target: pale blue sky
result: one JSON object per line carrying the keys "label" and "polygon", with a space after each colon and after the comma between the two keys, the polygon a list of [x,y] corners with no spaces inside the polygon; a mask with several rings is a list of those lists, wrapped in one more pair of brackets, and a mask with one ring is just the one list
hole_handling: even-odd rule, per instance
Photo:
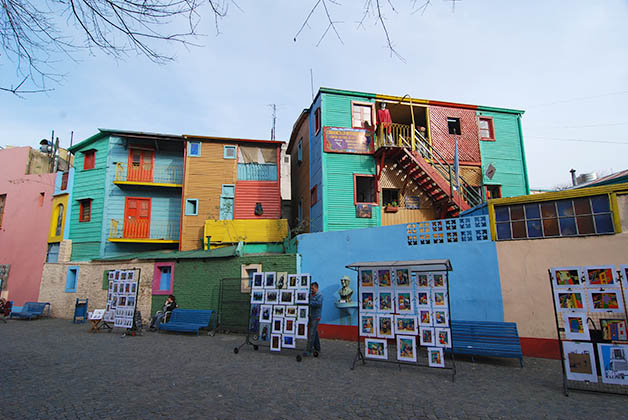
{"label": "pale blue sky", "polygon": [[[356,29],[363,1],[345,1],[342,6],[329,4],[343,41],[342,45],[330,31],[317,48],[316,44],[328,24],[319,9],[296,43],[292,40],[315,0],[265,2],[238,0],[242,12],[233,7],[221,24],[221,36],[215,36],[213,19],[206,13],[201,22],[203,47],[187,49],[176,46],[162,46],[162,51],[176,55],[176,62],[157,66],[144,58],[132,56],[119,62],[97,52],[95,56],[78,55],[79,62],[63,61],[60,66],[68,76],[48,94],[30,95],[25,100],[0,92],[1,145],[35,145],[53,129],[66,147],[73,129],[75,142],[95,134],[98,127],[179,134],[195,134],[231,137],[270,138],[271,103],[278,104],[277,139],[287,141],[298,113],[311,104],[310,67],[314,75],[315,92],[321,86],[386,94],[527,110],[523,118],[524,139],[531,187],[546,188],[570,183],[569,169],[606,173],[626,169],[625,155],[628,150],[628,2],[616,0],[599,1],[459,1],[453,14],[449,1],[433,0],[423,15],[411,12],[412,1],[396,0],[398,14],[386,9],[387,22],[393,41],[406,63],[388,55],[382,30],[371,18],[364,29]],[[13,81],[14,70],[5,62],[0,62],[0,79]]]}

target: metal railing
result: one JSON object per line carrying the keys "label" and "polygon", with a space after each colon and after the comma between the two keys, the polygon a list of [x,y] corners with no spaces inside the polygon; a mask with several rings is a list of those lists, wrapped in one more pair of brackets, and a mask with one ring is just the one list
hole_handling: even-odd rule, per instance
{"label": "metal railing", "polygon": [[111,218],[109,236],[110,239],[127,239],[150,240],[179,240],[179,221],[161,221],[133,220],[121,221]]}
{"label": "metal railing", "polygon": [[182,167],[163,166],[159,166],[148,168],[144,168],[132,164],[130,168],[127,163],[116,163],[116,168],[114,178],[114,182],[137,182],[159,184],[169,184],[182,185],[183,171]]}

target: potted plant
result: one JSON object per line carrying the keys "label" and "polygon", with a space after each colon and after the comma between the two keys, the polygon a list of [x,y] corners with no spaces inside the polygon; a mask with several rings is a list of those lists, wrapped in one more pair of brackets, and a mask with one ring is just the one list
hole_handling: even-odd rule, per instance
{"label": "potted plant", "polygon": [[385,205],[384,210],[387,213],[396,213],[398,210],[398,206],[396,201],[394,201]]}

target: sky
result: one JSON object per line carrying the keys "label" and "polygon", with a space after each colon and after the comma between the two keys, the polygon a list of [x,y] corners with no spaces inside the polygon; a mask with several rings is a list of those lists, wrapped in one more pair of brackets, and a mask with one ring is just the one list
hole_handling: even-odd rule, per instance
{"label": "sky", "polygon": [[[362,17],[364,1],[326,2],[342,40],[330,30],[323,36],[328,25],[323,9],[319,6],[295,42],[294,37],[317,0],[259,2],[251,0],[238,0],[219,23],[220,35],[216,35],[213,17],[208,9],[201,9],[199,47],[161,44],[160,51],[176,59],[161,66],[133,53],[120,61],[97,51],[75,53],[73,61],[61,56],[54,64],[65,76],[61,82],[46,84],[52,91],[20,97],[0,91],[0,145],[38,145],[41,138],[49,138],[53,129],[63,148],[69,145],[72,130],[75,142],[88,138],[102,128],[162,133],[269,139],[272,125],[272,103],[277,105],[276,138],[288,142],[295,119],[312,102],[312,88],[326,87],[383,94],[525,110],[522,120],[526,158],[531,189],[547,189],[570,184],[572,167],[578,174],[592,172],[604,175],[628,168],[625,157],[628,147],[628,0],[586,1],[456,1],[432,0],[421,14],[421,0],[392,0],[395,10],[382,1],[385,22],[395,48],[402,59],[390,54],[382,28],[373,15],[367,18],[361,28],[357,23]],[[16,82],[15,64],[0,58],[0,86]]]}

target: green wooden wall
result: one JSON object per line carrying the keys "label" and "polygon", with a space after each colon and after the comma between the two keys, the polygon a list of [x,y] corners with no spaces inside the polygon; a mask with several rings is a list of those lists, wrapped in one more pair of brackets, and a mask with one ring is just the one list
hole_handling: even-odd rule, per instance
{"label": "green wooden wall", "polygon": [[[72,242],[72,261],[84,261],[99,256],[102,229],[104,200],[109,138],[105,137],[92,142],[76,152],[74,161],[75,169],[71,208],[70,235]],[[79,222],[80,208],[78,200],[92,198],[91,218],[89,222]],[[83,170],[85,155],[80,150],[96,149],[95,169]]]}
{"label": "green wooden wall", "polygon": [[[483,182],[487,185],[501,185],[502,197],[509,197],[529,194],[529,186],[520,125],[520,114],[514,114],[484,111],[478,111],[478,116],[492,117],[493,121],[496,141],[480,141],[480,149],[482,161]],[[489,163],[496,168],[495,176],[490,180],[486,178],[485,173]]]}
{"label": "green wooden wall", "polygon": [[[381,222],[379,206],[372,208],[372,218],[357,218],[354,201],[354,174],[376,175],[376,163],[373,157],[369,155],[326,153],[322,152],[323,180],[322,196],[324,205],[323,214],[323,231],[346,230],[379,226]],[[322,98],[322,126],[351,128],[351,101],[374,102],[374,99],[346,94],[323,93]]]}

